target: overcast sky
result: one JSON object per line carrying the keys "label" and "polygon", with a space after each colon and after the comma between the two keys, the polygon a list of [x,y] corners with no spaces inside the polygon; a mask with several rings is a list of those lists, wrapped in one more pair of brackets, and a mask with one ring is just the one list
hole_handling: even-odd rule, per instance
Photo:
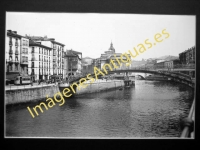
{"label": "overcast sky", "polygon": [[161,33],[164,28],[170,35],[170,37],[157,44],[143,53],[137,56],[136,60],[159,57],[161,56],[168,55],[178,56],[179,53],[195,45],[196,23],[195,16],[177,15],[154,15],[132,14],[119,14],[97,13],[44,13],[6,12],[6,30],[10,30],[17,31],[17,33],[24,36],[25,34],[33,36],[43,36],[47,35],[47,37],[52,38],[61,43],[65,44],[65,49],[71,49],[82,52],[83,57],[89,56],[87,57],[98,58],[103,53],[109,49],[111,41],[117,53],[123,53],[131,50],[139,44],[144,42],[147,38],[150,41],[154,41],[154,35],[157,33]]}

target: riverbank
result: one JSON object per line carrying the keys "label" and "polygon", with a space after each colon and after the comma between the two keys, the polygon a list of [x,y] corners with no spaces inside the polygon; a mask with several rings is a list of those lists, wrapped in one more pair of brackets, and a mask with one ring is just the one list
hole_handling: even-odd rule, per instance
{"label": "riverbank", "polygon": [[58,86],[59,85],[51,84],[50,85],[46,85],[30,86],[23,86],[10,89],[6,89],[5,94],[5,103],[6,105],[13,104],[28,102],[32,101],[36,101],[40,100],[44,98],[48,95],[48,97],[53,97],[55,93],[60,92]]}

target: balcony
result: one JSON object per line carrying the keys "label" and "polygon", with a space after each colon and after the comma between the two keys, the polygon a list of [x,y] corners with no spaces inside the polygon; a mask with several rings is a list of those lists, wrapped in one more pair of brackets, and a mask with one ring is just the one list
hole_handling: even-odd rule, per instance
{"label": "balcony", "polygon": [[15,63],[18,64],[19,62],[18,58],[17,60],[16,58]]}
{"label": "balcony", "polygon": [[36,61],[35,56],[36,55],[32,55],[31,61]]}
{"label": "balcony", "polygon": [[55,64],[54,63],[53,68],[56,68],[58,66]]}
{"label": "balcony", "polygon": [[53,59],[53,62],[56,62],[56,59]]}
{"label": "balcony", "polygon": [[9,40],[9,45],[12,46],[13,45],[11,40],[10,42]]}
{"label": "balcony", "polygon": [[28,61],[27,60],[23,60],[22,59],[21,64],[28,64]]}
{"label": "balcony", "polygon": [[5,61],[8,63],[14,63],[14,60],[12,59],[10,59]]}
{"label": "balcony", "polygon": [[9,54],[13,55],[11,54],[13,54],[13,50],[11,48],[9,51]]}
{"label": "balcony", "polygon": [[17,49],[15,52],[15,55],[19,55],[19,53]]}
{"label": "balcony", "polygon": [[18,42],[15,42],[15,46],[18,46]]}
{"label": "balcony", "polygon": [[28,51],[27,52],[23,52],[20,54],[24,55],[28,55]]}

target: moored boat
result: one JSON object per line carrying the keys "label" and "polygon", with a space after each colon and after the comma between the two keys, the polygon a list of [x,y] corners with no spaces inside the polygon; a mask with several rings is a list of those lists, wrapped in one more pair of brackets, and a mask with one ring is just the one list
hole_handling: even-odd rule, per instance
{"label": "moored boat", "polygon": [[58,84],[59,86],[59,88],[65,88],[70,86],[71,85],[67,82],[62,82]]}

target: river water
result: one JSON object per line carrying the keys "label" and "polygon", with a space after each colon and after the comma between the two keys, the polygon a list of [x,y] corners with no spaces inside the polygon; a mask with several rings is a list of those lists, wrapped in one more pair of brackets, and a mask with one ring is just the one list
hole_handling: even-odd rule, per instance
{"label": "river water", "polygon": [[[6,107],[5,137],[49,137],[85,138],[147,138],[151,137],[156,138],[175,137],[179,137],[181,133],[180,120],[188,115],[193,99],[194,94],[192,89],[183,84],[166,81],[148,81],[136,80],[135,86],[128,89],[118,90],[120,89],[108,90],[103,92],[81,95],[65,99],[65,104],[61,106],[55,106],[39,114],[39,116],[32,118],[27,109],[27,105],[31,108],[39,104],[40,102],[35,102],[15,105]],[[45,102],[46,98],[42,101]]]}

